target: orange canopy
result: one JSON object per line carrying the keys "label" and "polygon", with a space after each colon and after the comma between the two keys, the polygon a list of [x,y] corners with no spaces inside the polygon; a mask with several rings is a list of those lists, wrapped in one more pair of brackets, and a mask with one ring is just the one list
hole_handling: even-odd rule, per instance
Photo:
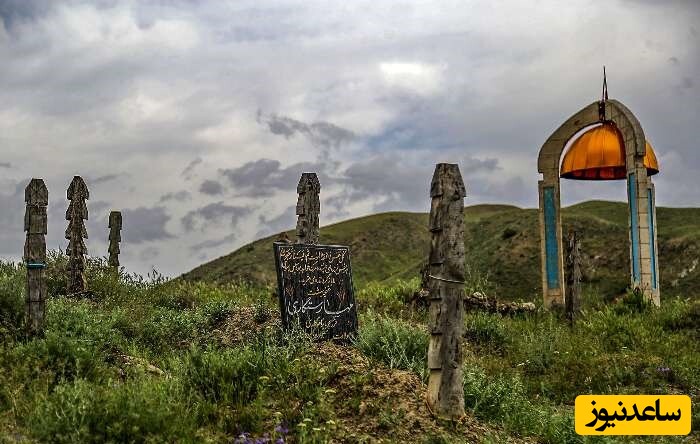
{"label": "orange canopy", "polygon": [[[587,131],[572,143],[565,155],[561,165],[560,177],[569,179],[588,180],[613,180],[626,179],[626,171],[624,145],[622,135],[612,122],[604,122],[603,124]],[[644,162],[648,176],[659,173],[658,161],[652,147],[647,140]]]}

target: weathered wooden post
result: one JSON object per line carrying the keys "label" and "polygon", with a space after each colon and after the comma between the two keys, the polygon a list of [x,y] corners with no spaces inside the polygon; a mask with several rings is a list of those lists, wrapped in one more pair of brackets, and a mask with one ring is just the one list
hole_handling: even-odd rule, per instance
{"label": "weathered wooden post", "polygon": [[119,244],[121,242],[122,216],[120,211],[110,211],[108,227],[110,229],[109,238],[109,245],[108,250],[109,256],[108,265],[114,269],[117,274],[120,265],[119,258],[120,249]]}
{"label": "weathered wooden post", "polygon": [[46,265],[46,247],[45,236],[47,232],[47,215],[46,208],[48,204],[48,191],[43,179],[32,178],[25,190],[25,198],[26,206],[24,224],[24,229],[27,233],[24,249],[24,259],[27,270],[27,286],[26,305],[27,327],[29,335],[42,334],[44,325],[45,302],[47,290],[44,272]]}
{"label": "weathered wooden post", "polygon": [[581,283],[582,275],[581,268],[580,245],[580,240],[576,231],[572,230],[568,233],[565,271],[566,281],[566,289],[565,306],[567,318],[572,322],[580,310],[581,298]]}
{"label": "weathered wooden post", "polygon": [[85,257],[87,250],[84,240],[88,238],[87,230],[83,221],[88,219],[88,210],[85,202],[89,197],[89,191],[83,179],[79,175],[74,177],[67,191],[67,198],[70,202],[69,206],[66,212],[66,219],[69,223],[64,236],[69,240],[67,251],[69,257],[68,268],[68,285],[67,290],[68,294],[84,292],[87,286],[85,275]]}
{"label": "weathered wooden post", "polygon": [[297,243],[306,244],[317,244],[319,241],[319,225],[320,203],[319,195],[320,191],[320,183],[316,173],[303,173],[297,186],[298,199],[296,209],[296,213],[298,217],[296,231],[297,239]]}
{"label": "weathered wooden post", "polygon": [[449,419],[458,419],[464,415],[463,373],[462,369],[463,353],[462,337],[463,333],[465,262],[463,200],[466,195],[466,191],[458,165],[441,163],[436,165],[431,185],[430,195],[432,199],[430,217],[431,244],[429,259],[429,317],[430,339],[428,353],[428,365],[429,373],[427,400],[432,412],[439,417]]}

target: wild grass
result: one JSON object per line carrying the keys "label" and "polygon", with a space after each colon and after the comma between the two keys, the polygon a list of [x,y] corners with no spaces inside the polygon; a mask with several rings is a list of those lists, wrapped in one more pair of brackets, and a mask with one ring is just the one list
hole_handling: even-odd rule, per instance
{"label": "wild grass", "polygon": [[390,368],[410,370],[418,374],[425,380],[427,375],[426,368],[428,341],[428,336],[425,330],[420,326],[369,311],[360,319],[362,326],[359,332],[355,345],[362,353],[369,357],[382,362]]}
{"label": "wild grass", "polygon": [[[313,339],[302,333],[259,327],[276,316],[277,302],[270,290],[241,284],[217,285],[165,280],[156,273],[144,278],[122,272],[114,277],[99,259],[88,262],[90,293],[81,297],[65,295],[64,257],[55,253],[49,264],[49,288],[45,335],[32,338],[24,337],[24,268],[0,262],[0,442],[144,442],[297,442],[301,443],[360,442],[366,438],[342,435],[339,426],[359,404],[359,399],[334,395],[334,384],[344,371],[335,358],[314,353]],[[660,310],[629,299],[614,305],[592,301],[571,326],[558,314],[544,311],[508,318],[494,313],[468,312],[465,318],[466,353],[463,384],[466,410],[498,432],[492,436],[525,437],[547,443],[587,442],[573,432],[572,407],[576,395],[587,393],[683,393],[692,395],[694,406],[693,430],[700,428],[698,401],[700,357],[700,305],[688,299],[665,299]],[[360,331],[353,347],[382,367],[412,371],[425,380],[427,343],[426,310],[410,302],[419,282],[412,280],[389,285],[371,284],[357,291]],[[390,407],[364,420],[379,422],[389,443],[400,412]],[[448,428],[415,440],[415,442],[459,442]],[[236,345],[221,340],[230,330],[240,328],[250,329]],[[362,387],[375,383],[370,372],[345,375]],[[238,323],[237,313],[247,307],[253,314],[253,324]],[[488,286],[488,281],[475,277],[474,283]],[[673,438],[660,438],[655,442],[680,442]]]}
{"label": "wild grass", "polygon": [[[466,313],[464,331],[468,345],[464,368],[465,406],[479,418],[497,424],[516,436],[533,436],[546,443],[587,442],[573,431],[573,400],[580,394],[689,394],[693,400],[693,430],[700,428],[700,416],[698,412],[700,384],[700,303],[690,299],[670,298],[664,300],[661,308],[652,307],[631,296],[616,304],[604,304],[598,301],[587,306],[573,324],[569,325],[560,313],[540,311],[530,314],[506,317],[499,314],[474,311]],[[411,370],[425,378],[425,364],[428,335],[425,325],[410,324],[406,320],[375,312],[392,313],[390,309],[375,306],[363,316],[357,346],[366,355],[391,367]],[[655,442],[677,442],[682,438],[659,438]],[[397,302],[383,298],[386,307],[393,307]],[[384,289],[384,295],[393,293]]]}

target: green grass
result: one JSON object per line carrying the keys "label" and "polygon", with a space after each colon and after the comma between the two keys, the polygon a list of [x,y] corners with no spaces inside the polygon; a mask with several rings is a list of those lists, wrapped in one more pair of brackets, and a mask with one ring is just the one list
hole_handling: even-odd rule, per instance
{"label": "green grass", "polygon": [[[91,293],[86,299],[63,295],[65,258],[52,254],[47,271],[51,295],[47,302],[46,332],[42,337],[26,338],[23,332],[24,268],[0,262],[0,443],[136,442],[231,442],[243,432],[254,438],[281,437],[279,425],[289,429],[284,442],[313,443],[338,442],[369,442],[380,437],[386,442],[469,442],[461,429],[431,419],[425,411],[407,411],[416,392],[426,378],[425,366],[428,338],[425,308],[411,302],[419,280],[366,284],[357,290],[360,332],[353,346],[322,348],[302,332],[282,332],[277,326],[277,302],[271,289],[239,283],[218,285],[201,282],[167,281],[155,274],[146,279],[122,273],[117,278],[106,271],[102,260],[90,260],[88,270]],[[554,443],[589,442],[573,432],[572,407],[575,396],[586,393],[690,393],[694,404],[694,431],[700,428],[699,402],[700,373],[700,304],[691,298],[665,298],[659,310],[629,298],[611,305],[589,292],[584,313],[571,326],[556,313],[538,312],[511,318],[484,312],[467,312],[465,319],[466,355],[464,365],[465,406],[487,442],[517,441]],[[491,287],[491,282],[473,271],[469,286]],[[410,374],[416,382],[387,393],[390,381],[405,381]],[[668,437],[653,442],[683,442],[682,438]],[[503,209],[480,208],[483,217]],[[371,363],[367,367],[358,363],[359,356]],[[606,442],[649,442],[611,439]],[[684,442],[698,438],[697,432]]]}
{"label": "green grass", "polygon": [[[690,394],[693,399],[693,431],[700,429],[700,372],[700,302],[679,298],[666,301],[660,309],[640,305],[632,300],[620,304],[591,306],[570,326],[559,314],[543,312],[509,318],[497,314],[474,311],[465,315],[465,336],[469,342],[464,368],[465,405],[479,418],[498,425],[516,436],[535,436],[543,442],[557,443],[586,441],[573,432],[573,401],[578,394],[632,394],[677,393]],[[364,324],[370,324],[360,335],[358,346],[367,355],[389,366],[411,370],[424,377],[428,334],[425,326],[412,325],[401,319],[387,317],[370,312],[365,315]],[[671,443],[682,439],[666,438]]]}
{"label": "green grass", "polygon": [[[537,300],[541,297],[539,220],[537,210],[504,205],[476,205],[465,208],[465,237],[466,253],[474,274],[488,277],[493,286],[490,290],[502,300]],[[426,214],[394,212],[357,218],[321,228],[322,243],[350,245],[352,249],[352,262],[355,282],[360,288],[375,281],[388,284],[418,276],[429,245]],[[618,202],[588,201],[563,209],[563,233],[574,227],[581,234],[584,265],[584,288],[601,299],[608,301],[625,294],[629,279],[628,214],[627,204]],[[657,208],[661,296],[696,296],[700,281],[700,208]],[[273,267],[272,244],[276,235],[249,244],[227,255],[202,265],[182,276],[187,280],[223,283],[244,281],[259,285],[273,285],[276,279]]]}

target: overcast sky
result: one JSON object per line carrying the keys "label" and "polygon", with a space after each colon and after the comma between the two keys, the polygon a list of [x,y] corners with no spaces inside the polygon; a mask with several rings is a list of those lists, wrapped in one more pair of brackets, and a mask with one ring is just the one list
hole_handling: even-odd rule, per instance
{"label": "overcast sky", "polygon": [[[0,257],[20,258],[23,244],[23,190],[31,177],[44,178],[50,191],[48,247],[64,247],[66,189],[75,173],[83,176],[90,190],[89,250],[91,255],[106,255],[107,217],[111,208],[123,211],[124,227],[121,261],[129,270],[144,273],[153,268],[173,276],[260,237],[294,227],[295,186],[302,171],[316,171],[321,179],[322,225],[375,212],[393,210],[428,211],[428,185],[436,162],[459,162],[468,191],[467,204],[504,202],[529,207],[537,206],[536,158],[540,146],[559,123],[600,96],[602,66],[607,65],[610,96],[624,102],[639,118],[659,157],[661,172],[655,179],[659,206],[699,206],[697,183],[700,112],[700,2],[694,1],[362,1],[66,1],[0,0]],[[590,198],[625,199],[624,183],[563,184],[565,205]]]}

